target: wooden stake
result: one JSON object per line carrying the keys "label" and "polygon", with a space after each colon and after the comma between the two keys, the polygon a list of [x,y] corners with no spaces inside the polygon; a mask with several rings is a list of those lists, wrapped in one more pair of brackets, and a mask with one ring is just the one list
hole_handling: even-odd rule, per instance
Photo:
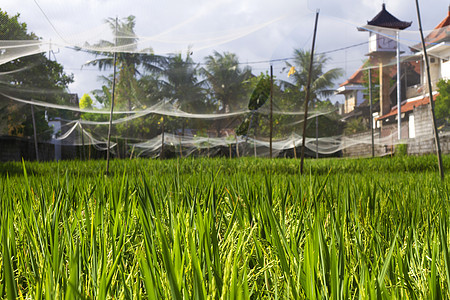
{"label": "wooden stake", "polygon": [[[110,151],[110,144],[111,134],[112,122],[114,106],[115,89],[116,77],[116,69],[117,57],[117,53],[115,50],[114,54],[113,67],[113,80],[112,85],[111,106],[108,132],[107,149],[107,158],[106,175],[109,175],[109,171]],[[117,47],[117,26],[118,20],[116,16],[115,29],[115,44]]]}
{"label": "wooden stake", "polygon": [[165,119],[163,115],[161,123],[162,127],[161,140],[161,146],[160,155],[160,159],[163,159],[164,157],[164,150],[165,138],[164,133],[165,135]]}
{"label": "wooden stake", "polygon": [[426,47],[423,34],[420,15],[418,0],[416,0],[416,6],[418,22],[421,39],[423,49],[427,75],[428,86],[429,92],[430,106],[432,117],[432,121],[433,125],[437,156],[438,160],[439,171],[441,179],[444,180],[445,175],[444,174],[444,169],[442,161],[440,144],[439,135],[437,129],[433,97],[432,92],[431,77],[429,68],[429,64]]}
{"label": "wooden stake", "polygon": [[270,128],[269,136],[270,136],[269,146],[270,158],[272,158],[272,146],[273,128],[273,67],[274,66],[270,65],[270,77],[271,81],[270,96],[270,114],[269,118]]}
{"label": "wooden stake", "polygon": [[33,126],[34,140],[35,148],[36,160],[39,161],[39,154],[38,147],[37,134],[35,118],[34,109],[34,105],[31,105],[32,119]]}
{"label": "wooden stake", "polygon": [[308,107],[310,94],[311,76],[313,68],[314,52],[318,20],[319,14],[319,10],[317,10],[316,13],[314,31],[311,52],[310,61],[306,91],[305,108],[304,119],[303,130],[302,141],[301,158],[300,171],[302,175],[303,173],[304,155],[305,150],[306,132],[307,121]]}
{"label": "wooden stake", "polygon": [[376,156],[375,155],[374,150],[374,138],[373,119],[373,105],[372,107],[373,99],[372,88],[372,84],[371,80],[372,80],[371,73],[371,69],[370,65],[368,70],[369,84],[369,103],[370,101],[369,110],[369,122],[371,130],[371,143],[372,157]]}
{"label": "wooden stake", "polygon": [[82,150],[83,160],[86,160],[85,147],[84,139],[84,135],[83,132],[84,134],[83,128],[80,122],[79,124],[81,131],[82,146]]}

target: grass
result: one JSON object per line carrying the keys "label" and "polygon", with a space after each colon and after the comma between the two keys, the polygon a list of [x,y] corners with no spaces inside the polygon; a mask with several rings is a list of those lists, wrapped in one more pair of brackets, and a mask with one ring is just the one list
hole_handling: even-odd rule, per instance
{"label": "grass", "polygon": [[[104,162],[0,163],[1,230],[0,281],[0,296],[4,298],[88,299],[99,298],[141,299],[278,299],[418,298],[437,299],[450,298],[450,255],[448,247],[449,219],[449,180],[442,182],[437,175],[435,158],[431,156],[371,159],[338,159],[308,160],[305,165],[306,175],[299,175],[299,160],[237,159],[187,159],[163,161],[146,160],[112,161],[113,175],[104,176]],[[447,155],[443,163],[449,169],[450,159]]]}

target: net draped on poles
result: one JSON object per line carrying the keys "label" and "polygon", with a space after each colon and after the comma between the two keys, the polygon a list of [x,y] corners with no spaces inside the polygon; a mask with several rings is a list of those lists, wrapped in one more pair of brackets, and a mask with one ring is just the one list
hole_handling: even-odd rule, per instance
{"label": "net draped on poles", "polygon": [[[310,31],[292,35],[302,23],[312,27],[313,15],[311,11],[292,13],[275,10],[270,13],[254,10],[245,14],[230,10],[222,11],[224,2],[207,6],[190,17],[167,23],[167,15],[155,16],[152,22],[132,16],[120,17],[116,35],[111,20],[93,22],[94,27],[80,29],[55,26],[56,33],[50,38],[19,40],[0,40],[0,113],[4,136],[20,131],[22,136],[28,135],[26,129],[19,130],[29,117],[31,104],[48,126],[38,126],[38,139],[42,142],[66,146],[91,146],[100,151],[106,150],[112,79],[112,56],[117,53],[116,99],[111,136],[113,154],[122,158],[131,156],[154,157],[161,155],[161,148],[178,156],[192,155],[269,156],[271,143],[274,156],[295,156],[300,153],[304,115],[305,75],[308,69],[301,59],[307,60]],[[422,48],[418,31],[407,29],[397,34],[398,30],[364,24],[367,17],[359,23],[334,17],[322,11],[321,18],[328,31],[318,33],[318,45],[314,56],[315,66],[307,124],[305,147],[309,156],[339,156],[346,151],[375,144],[378,149],[377,156],[389,153],[396,145],[430,137],[426,130],[412,129],[412,112],[426,101],[426,85],[424,81]],[[50,89],[41,87],[37,79],[24,85],[10,80],[21,75],[33,76],[34,57],[45,55],[61,64],[66,72],[75,74],[74,81],[67,89]],[[396,44],[398,38],[401,49],[402,108],[415,101],[420,104],[405,113],[407,138],[398,141],[395,130],[388,130],[395,121],[396,97],[394,80],[397,76],[395,53],[389,53],[390,41]],[[448,60],[448,25],[424,32],[431,58],[443,61]],[[380,110],[380,81],[384,75],[390,80],[390,111],[382,114]],[[367,72],[371,68],[375,115],[369,116],[369,88]],[[374,36],[383,55],[368,55]],[[355,32],[350,40],[339,38],[342,32]],[[15,69],[15,62],[25,58],[31,62]],[[272,112],[272,131],[269,124],[271,109],[269,98],[271,91],[273,95]],[[50,22],[54,20],[51,7],[44,7]],[[442,120],[440,135],[449,136]],[[371,122],[375,128],[375,140],[369,135]],[[274,82],[271,86],[269,71],[272,65]],[[159,19],[165,19],[166,28],[158,24]],[[437,73],[433,78],[436,89],[439,78]],[[351,91],[359,91],[353,100]],[[414,126],[420,126],[418,116]],[[214,21],[220,17],[228,20]],[[335,42],[327,43],[333,36]],[[270,144],[270,130],[273,140]]]}

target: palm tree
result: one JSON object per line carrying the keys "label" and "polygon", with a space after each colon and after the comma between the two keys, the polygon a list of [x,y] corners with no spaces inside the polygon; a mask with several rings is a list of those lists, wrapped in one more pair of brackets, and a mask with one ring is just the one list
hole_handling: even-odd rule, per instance
{"label": "palm tree", "polygon": [[[210,92],[209,96],[216,105],[221,113],[235,111],[240,108],[245,108],[247,104],[246,99],[247,92],[245,87],[245,83],[251,76],[251,70],[247,67],[242,70],[239,66],[239,62],[238,58],[235,54],[227,52],[221,54],[215,51],[213,55],[207,56],[205,59],[206,66],[202,70],[205,77],[210,88]],[[218,136],[221,130],[225,127],[231,128],[235,127],[236,118],[230,119],[232,120],[222,119],[215,121],[215,125]]]}
{"label": "palm tree", "polygon": [[204,82],[203,80],[199,80],[197,76],[199,72],[198,65],[194,63],[189,53],[184,61],[181,54],[172,55],[168,58],[164,67],[164,73],[165,79],[164,83],[167,96],[182,110],[188,110],[193,112],[197,112],[204,107],[203,94],[204,90],[203,86]]}
{"label": "palm tree", "polygon": [[[199,80],[197,76],[199,72],[198,64],[195,64],[190,55],[189,49],[185,60],[180,54],[171,55],[167,60],[163,68],[164,72],[163,88],[164,94],[171,102],[183,111],[194,113],[206,112],[208,107],[204,93],[204,80]],[[183,119],[181,122],[183,136],[188,119]]]}
{"label": "palm tree", "polygon": [[[325,65],[331,60],[323,54],[316,54],[313,61],[313,65],[311,77],[310,98],[310,105],[313,106],[320,98],[327,97],[333,94],[334,81],[343,75],[342,69],[336,68],[324,72]],[[305,92],[308,78],[308,73],[311,55],[311,52],[300,49],[296,49],[294,52],[293,64],[287,63],[288,68],[294,66],[297,71],[292,75],[294,83],[283,82],[288,87],[298,89],[302,94]]]}
{"label": "palm tree", "polygon": [[206,67],[202,70],[212,91],[212,97],[217,101],[221,112],[225,112],[233,110],[241,106],[245,107],[246,103],[240,100],[245,99],[245,89],[244,82],[251,77],[251,72],[249,68],[240,69],[238,57],[235,54],[227,52],[221,54],[216,51],[215,50],[214,55],[207,56],[205,59]]}
{"label": "palm tree", "polygon": [[[134,31],[135,23],[135,17],[131,15],[126,18],[118,21],[113,18],[108,18],[106,21],[116,37],[114,42],[103,40],[93,46],[93,48],[97,48],[101,51],[88,51],[98,57],[94,60],[87,62],[86,65],[98,66],[99,70],[105,70],[113,67],[113,60],[114,52],[117,52],[117,65],[118,69],[116,102],[119,107],[126,107],[130,110],[135,106],[142,106],[142,102],[138,99],[139,91],[139,86],[137,82],[137,77],[142,75],[140,70],[143,70],[154,73],[162,73],[161,65],[165,63],[167,58],[153,54],[152,49],[146,49],[138,51],[137,46],[139,40]],[[112,49],[108,52],[102,49]]]}
{"label": "palm tree", "polygon": [[[137,78],[142,75],[140,70],[156,73],[162,72],[161,66],[167,58],[153,54],[152,49],[138,50],[137,45],[139,40],[134,30],[136,24],[134,16],[131,15],[126,18],[121,20],[110,18],[106,20],[114,34],[115,38],[114,42],[103,40],[91,47],[100,51],[88,51],[93,54],[98,58],[85,64],[96,66],[101,70],[105,70],[114,67],[114,53],[116,53],[116,66],[118,69],[118,75],[116,81],[116,88],[114,97],[115,101],[115,105],[119,108],[125,108],[131,111],[138,107],[145,108],[145,103],[143,103],[145,92],[141,89]],[[117,130],[125,132],[124,151],[126,153],[128,149],[128,138],[130,134],[130,129],[127,121],[124,128],[118,125]],[[141,126],[136,130],[141,130]]]}
{"label": "palm tree", "polygon": [[[311,52],[300,49],[296,49],[294,52],[293,64],[287,63],[287,66],[291,68],[296,67],[296,71],[293,75],[292,73],[294,84],[284,82],[287,88],[299,91],[300,100],[295,105],[299,108],[298,104],[304,104],[308,79],[309,76],[311,76],[309,107],[318,107],[320,103],[320,99],[332,95],[334,92],[334,81],[343,75],[342,69],[336,68],[325,71],[325,65],[329,62],[329,58],[322,54],[317,54],[314,56],[311,74],[309,74],[309,70],[311,59]],[[341,128],[340,122],[334,118],[330,119],[324,116],[328,120],[319,122],[319,117],[316,115],[315,124],[315,128],[310,127],[311,123],[309,121],[306,125],[306,135],[315,135],[317,138],[324,135],[324,132],[329,132],[330,128]]]}

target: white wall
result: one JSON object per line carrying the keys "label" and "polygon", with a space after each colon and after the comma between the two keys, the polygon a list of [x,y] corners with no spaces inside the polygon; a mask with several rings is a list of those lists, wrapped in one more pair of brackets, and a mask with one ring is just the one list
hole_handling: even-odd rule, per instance
{"label": "white wall", "polygon": [[356,106],[358,106],[364,101],[363,92],[358,90],[357,92],[356,90],[356,96],[357,102]]}
{"label": "white wall", "polygon": [[410,113],[412,114],[409,114],[409,123],[408,121],[409,127],[409,138],[415,138],[415,124],[414,113]]}
{"label": "white wall", "polygon": [[441,59],[441,78],[446,79],[450,79],[450,60],[447,60]]}

